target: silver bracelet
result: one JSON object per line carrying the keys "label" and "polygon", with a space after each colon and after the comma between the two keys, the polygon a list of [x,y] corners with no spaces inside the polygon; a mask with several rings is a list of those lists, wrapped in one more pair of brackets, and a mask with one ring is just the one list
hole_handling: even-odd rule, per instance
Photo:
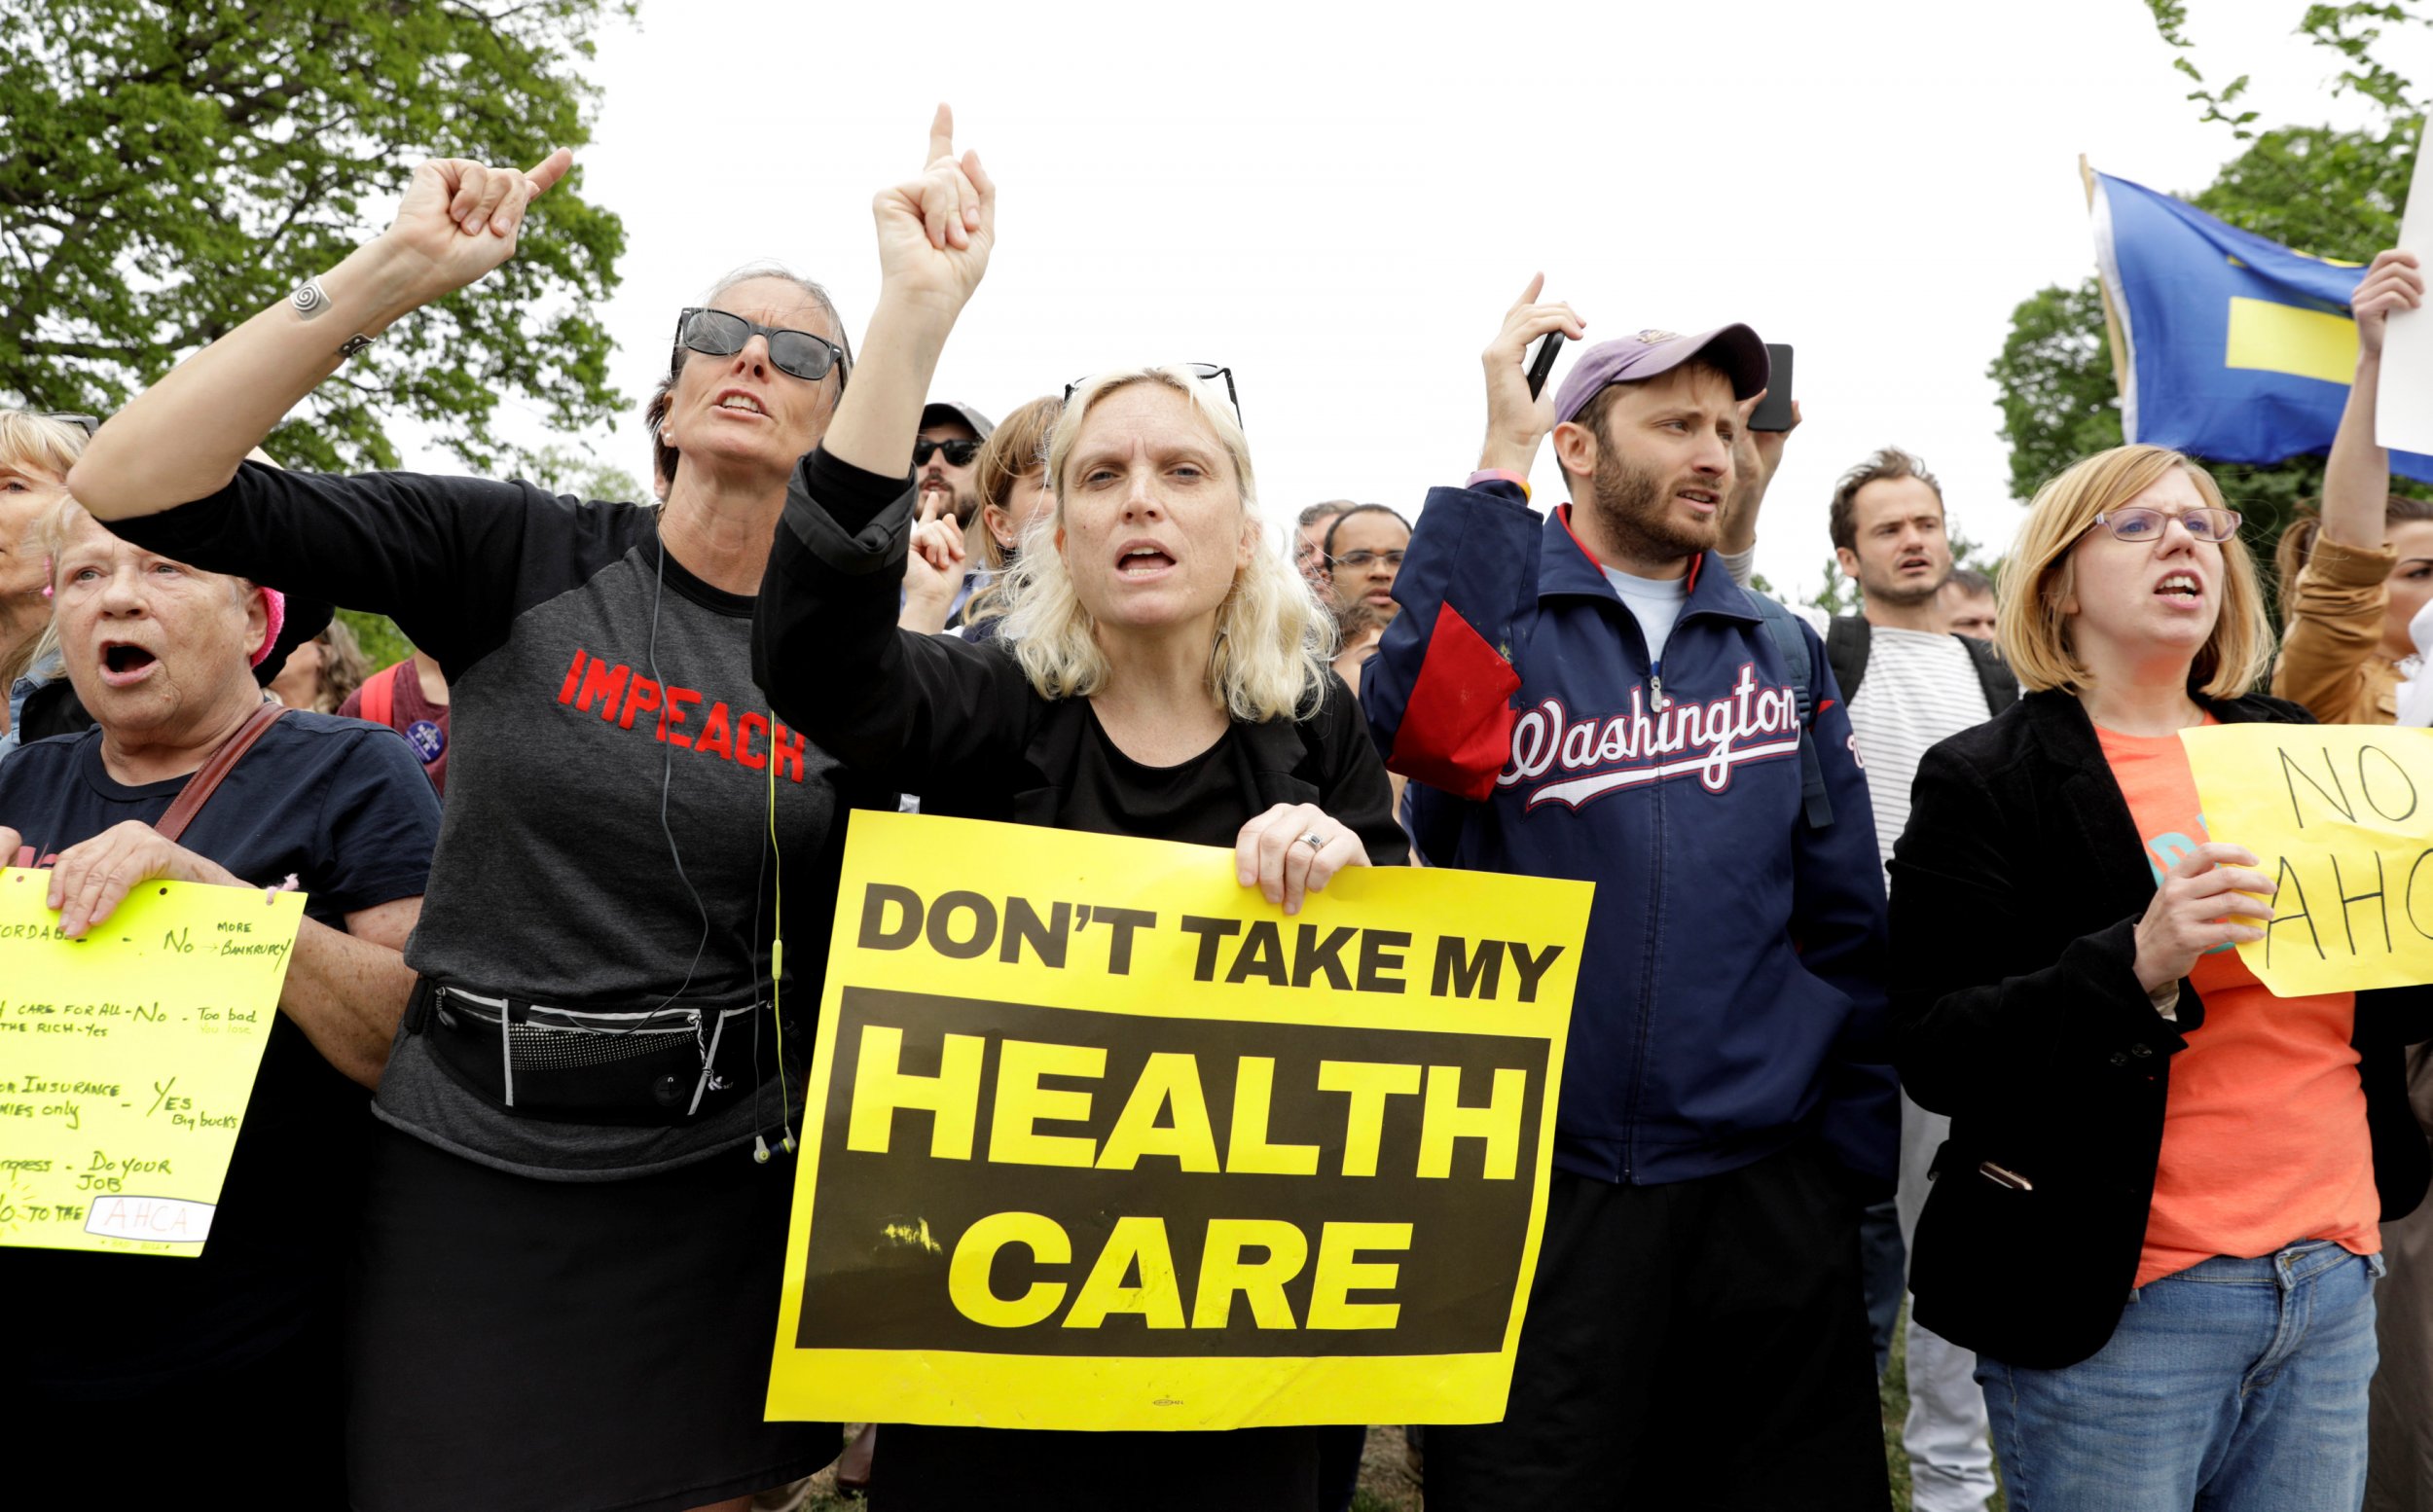
{"label": "silver bracelet", "polygon": [[[289,302],[302,320],[312,320],[325,312],[333,303],[316,275],[308,278],[291,293]],[[374,338],[358,333],[343,343],[339,351],[342,360],[350,357],[372,343]]]}

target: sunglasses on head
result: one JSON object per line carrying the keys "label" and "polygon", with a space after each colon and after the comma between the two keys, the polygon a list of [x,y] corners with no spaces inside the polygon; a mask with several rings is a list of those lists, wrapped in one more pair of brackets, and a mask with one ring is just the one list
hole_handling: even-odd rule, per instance
{"label": "sunglasses on head", "polygon": [[982,443],[976,440],[933,440],[924,439],[916,442],[913,454],[914,467],[926,466],[933,454],[942,451],[948,464],[957,467],[968,466],[980,450]]}
{"label": "sunglasses on head", "polygon": [[755,334],[766,339],[772,364],[781,372],[808,381],[819,381],[833,369],[839,373],[841,390],[851,368],[843,347],[810,332],[767,326],[716,308],[693,307],[681,311],[675,339],[680,353],[674,366],[681,367],[680,351],[687,349],[712,356],[731,356],[741,351]]}
{"label": "sunglasses on head", "polygon": [[37,417],[52,420],[77,428],[89,439],[96,433],[101,422],[97,417],[87,414],[47,412],[35,412]]}
{"label": "sunglasses on head", "polygon": [[[1229,403],[1235,411],[1238,425],[1244,423],[1230,368],[1207,363],[1177,364],[1201,381],[1213,382],[1222,379]],[[1089,375],[1065,386],[1063,398],[1069,404],[1076,390],[1094,375]]]}

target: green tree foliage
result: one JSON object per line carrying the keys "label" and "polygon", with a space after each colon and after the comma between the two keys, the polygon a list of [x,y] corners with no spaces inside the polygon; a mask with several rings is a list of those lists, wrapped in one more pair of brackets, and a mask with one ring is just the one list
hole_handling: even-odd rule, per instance
{"label": "green tree foliage", "polygon": [[520,476],[548,492],[587,499],[648,503],[651,497],[631,473],[601,460],[587,450],[554,442],[529,453]]}
{"label": "green tree foliage", "polygon": [[2001,434],[2011,448],[2011,486],[2014,496],[2024,501],[2046,481],[2080,456],[2122,443],[2123,429],[2119,396],[2109,358],[2098,282],[2092,276],[2075,288],[2046,287],[2016,306],[2004,347],[1987,372],[2000,387]]}
{"label": "green tree foliage", "polygon": [[[2148,0],[2161,37],[2180,54],[2174,62],[2197,87],[2187,97],[2202,106],[2204,120],[2228,124],[2243,148],[2201,192],[2181,198],[2235,226],[2314,255],[2362,262],[2395,240],[2422,124],[2409,83],[2374,59],[2372,46],[2393,26],[2433,24],[2415,3],[2310,5],[2298,29],[2344,60],[2336,90],[2358,93],[2378,105],[2383,119],[2359,130],[2306,126],[2258,130],[2255,112],[2230,109],[2245,90],[2244,77],[2215,91],[2188,58],[2185,6],[2177,0]],[[2122,419],[2096,279],[2040,290],[2015,307],[2009,336],[1987,372],[2000,387],[2001,434],[2011,447],[2011,485],[2021,501],[2076,458],[2122,442]],[[2228,495],[2250,521],[2249,539],[2267,554],[2297,508],[2319,493],[2324,459],[2310,454],[2265,466],[2207,461]]]}
{"label": "green tree foliage", "polygon": [[402,661],[411,654],[413,647],[391,620],[382,615],[341,608],[337,617],[345,622],[354,634],[366,658],[368,670],[377,670]]}
{"label": "green tree foliage", "polygon": [[[177,362],[336,262],[380,228],[372,219],[425,157],[450,156],[528,166],[557,146],[588,142],[594,91],[578,72],[602,13],[631,17],[626,0],[0,0],[0,391],[36,408],[106,414]],[[412,416],[471,467],[493,471],[519,456],[492,429],[499,405],[512,394],[566,431],[608,416],[624,403],[606,378],[611,342],[590,306],[613,288],[625,233],[616,215],[583,200],[569,182],[538,203],[516,259],[479,284],[399,324],[319,388],[266,444],[288,465],[325,469],[395,466],[390,423]]]}

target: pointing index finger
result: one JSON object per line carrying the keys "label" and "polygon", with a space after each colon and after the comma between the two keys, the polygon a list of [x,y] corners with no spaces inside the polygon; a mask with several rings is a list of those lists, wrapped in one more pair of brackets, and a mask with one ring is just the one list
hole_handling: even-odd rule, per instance
{"label": "pointing index finger", "polygon": [[547,192],[563,179],[569,170],[573,160],[572,150],[561,147],[553,152],[526,174],[531,185],[531,198],[536,198]]}
{"label": "pointing index finger", "polygon": [[937,162],[941,158],[951,158],[953,154],[954,120],[950,103],[942,102],[938,105],[930,129],[928,152],[925,164]]}

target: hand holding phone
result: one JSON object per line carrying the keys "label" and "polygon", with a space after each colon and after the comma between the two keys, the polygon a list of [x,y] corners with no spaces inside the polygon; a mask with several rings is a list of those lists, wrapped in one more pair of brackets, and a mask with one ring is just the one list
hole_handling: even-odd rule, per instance
{"label": "hand holding phone", "polygon": [[1532,354],[1527,373],[1528,391],[1533,402],[1540,396],[1549,377],[1566,336],[1560,329],[1546,333]]}
{"label": "hand holding phone", "polygon": [[1782,432],[1792,429],[1795,423],[1793,375],[1794,348],[1788,344],[1766,343],[1771,372],[1765,395],[1746,423],[1752,431]]}

